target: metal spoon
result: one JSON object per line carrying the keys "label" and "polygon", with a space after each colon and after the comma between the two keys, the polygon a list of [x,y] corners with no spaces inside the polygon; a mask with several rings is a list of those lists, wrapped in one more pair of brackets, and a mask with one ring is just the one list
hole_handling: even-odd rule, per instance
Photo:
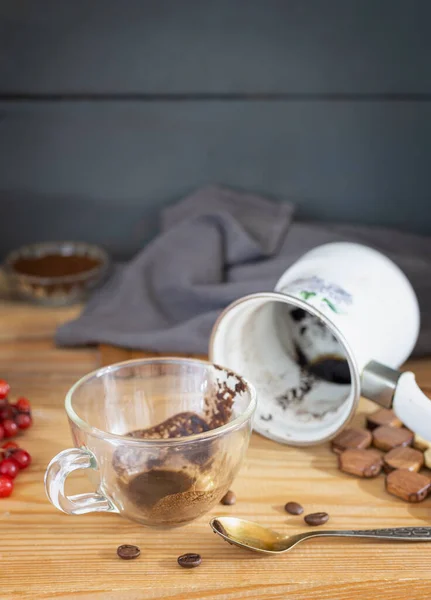
{"label": "metal spoon", "polygon": [[288,536],[272,530],[253,522],[232,517],[215,517],[210,522],[213,531],[227,541],[240,547],[262,553],[275,554],[288,551],[301,542],[316,537],[344,537],[369,538],[404,541],[431,541],[431,527],[412,527],[364,530],[312,530],[299,534]]}

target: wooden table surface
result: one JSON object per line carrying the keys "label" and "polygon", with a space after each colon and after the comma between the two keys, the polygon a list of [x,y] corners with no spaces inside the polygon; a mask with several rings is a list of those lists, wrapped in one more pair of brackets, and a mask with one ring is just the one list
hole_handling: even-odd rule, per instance
{"label": "wooden table surface", "polygon": [[[22,437],[22,443],[32,454],[34,462],[16,481],[16,488],[10,499],[0,499],[0,598],[5,599],[152,600],[236,600],[287,599],[348,600],[352,598],[379,600],[431,598],[431,545],[342,540],[315,540],[300,546],[291,553],[277,557],[261,557],[229,545],[213,534],[208,525],[209,515],[186,527],[164,532],[150,530],[114,515],[102,514],[67,516],[50,505],[44,493],[43,478],[48,461],[59,451],[72,445],[63,404],[66,391],[83,374],[99,366],[101,358],[97,349],[56,349],[52,338],[56,325],[78,314],[80,308],[48,309],[4,302],[0,306],[0,375],[12,384],[13,396],[27,395],[34,406],[34,426]],[[289,448],[253,434],[246,461],[233,487],[237,495],[237,504],[232,507],[217,506],[211,514],[235,515],[255,520],[286,533],[304,530],[301,518],[286,515],[282,508],[286,500],[300,501],[309,512],[325,510],[331,514],[328,528],[368,528],[431,524],[431,498],[418,505],[409,505],[386,494],[382,476],[375,480],[359,480],[337,471],[335,457],[326,446],[308,449]],[[199,569],[185,570],[177,566],[176,557],[185,552],[199,552],[204,559]],[[116,547],[124,542],[141,546],[141,557],[134,561],[122,561],[116,557]],[[421,384],[431,386],[431,364],[431,360],[412,363]],[[76,489],[90,490],[85,475],[79,475],[70,486]],[[362,400],[357,420],[362,422],[364,413],[373,410],[371,403]]]}

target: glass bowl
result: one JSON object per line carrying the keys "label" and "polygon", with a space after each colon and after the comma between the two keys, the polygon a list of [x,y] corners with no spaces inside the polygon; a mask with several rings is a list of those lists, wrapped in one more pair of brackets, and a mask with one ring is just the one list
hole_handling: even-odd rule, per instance
{"label": "glass bowl", "polygon": [[[82,301],[92,289],[98,285],[106,276],[109,270],[110,262],[108,255],[102,248],[82,242],[48,242],[24,246],[11,252],[6,258],[4,268],[12,295],[19,299],[49,306],[63,306],[72,304]],[[68,257],[69,263],[71,257],[75,259],[73,267],[75,272],[61,273],[61,257]],[[40,261],[36,266],[37,260],[45,258],[45,264],[41,266]],[[72,267],[64,265],[66,271]],[[46,261],[51,261],[51,266],[47,265]],[[42,272],[36,273],[36,268]],[[78,269],[81,261],[81,270]]]}

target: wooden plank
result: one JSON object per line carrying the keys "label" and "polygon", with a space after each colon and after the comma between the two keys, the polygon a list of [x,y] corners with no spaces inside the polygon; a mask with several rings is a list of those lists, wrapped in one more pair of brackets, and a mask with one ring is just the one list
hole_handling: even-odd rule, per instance
{"label": "wooden plank", "polygon": [[[243,468],[233,486],[239,500],[234,507],[218,506],[207,515],[189,526],[168,531],[152,530],[113,515],[96,514],[72,517],[62,514],[48,503],[43,486],[43,477],[46,466],[54,454],[72,444],[63,405],[64,394],[75,380],[98,365],[98,352],[86,350],[80,359],[76,350],[54,349],[45,320],[51,315],[51,332],[59,320],[59,313],[50,310],[22,312],[28,328],[27,334],[7,317],[11,310],[19,310],[14,304],[5,302],[0,307],[0,320],[5,342],[1,346],[0,364],[15,365],[13,370],[1,368],[0,375],[9,377],[14,396],[28,395],[34,406],[34,425],[20,441],[33,455],[33,465],[19,476],[13,496],[0,500],[1,551],[0,596],[6,600],[145,600],[285,600],[354,600],[399,600],[428,597],[431,583],[428,548],[421,544],[379,543],[355,540],[320,540],[299,546],[288,556],[263,558],[227,545],[212,533],[208,525],[209,516],[219,514],[240,516],[258,521],[288,534],[304,529],[301,518],[286,515],[281,507],[287,500],[301,501],[308,511],[326,510],[331,514],[330,528],[368,528],[402,526],[422,526],[429,521],[430,500],[418,505],[408,505],[385,492],[382,477],[364,482],[341,473],[336,469],[336,459],[327,445],[308,449],[288,448],[254,434]],[[201,567],[191,572],[179,569],[176,562],[177,555],[188,551],[200,552],[204,558]],[[116,557],[116,547],[124,543],[136,543],[143,552],[138,560],[125,563]],[[417,378],[420,383],[431,381],[431,363],[421,360]],[[81,473],[70,482],[70,490],[91,490],[91,485]],[[362,401],[357,418],[358,424],[374,407],[370,402]],[[65,319],[70,318],[67,309],[59,309]],[[43,329],[47,333],[44,339],[38,336]]]}
{"label": "wooden plank", "polygon": [[0,239],[0,255],[18,244],[49,239],[79,238],[105,245],[117,255],[131,255],[157,232],[159,208],[199,187],[212,182],[269,194],[279,199],[290,198],[298,204],[298,217],[389,225],[426,233],[431,233],[429,193],[431,182],[429,159],[431,152],[431,103],[387,102],[290,102],[90,103],[40,103],[8,104],[0,106],[0,218],[14,227],[4,227]]}
{"label": "wooden plank", "polygon": [[[172,356],[172,353],[160,353],[152,351],[137,351],[105,344],[101,344],[99,348],[101,364],[105,366],[124,361],[141,358],[161,357],[165,356],[166,357]],[[176,354],[176,356],[191,358],[195,358],[204,360],[208,357],[204,355],[190,354]]]}
{"label": "wooden plank", "polygon": [[199,0],[125,0],[119,3],[114,0],[75,0],[66,4],[55,0],[3,0],[0,4],[0,91],[4,93],[47,94],[233,94],[380,94],[431,94],[431,72],[429,68],[431,4],[426,0],[325,0],[245,0],[206,2]]}

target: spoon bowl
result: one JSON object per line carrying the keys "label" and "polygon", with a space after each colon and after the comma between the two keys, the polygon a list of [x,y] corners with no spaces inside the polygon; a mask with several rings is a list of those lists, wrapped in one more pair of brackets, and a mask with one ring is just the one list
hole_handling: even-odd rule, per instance
{"label": "spoon bowl", "polygon": [[309,531],[291,536],[285,535],[253,522],[233,517],[214,517],[210,522],[213,531],[229,543],[252,551],[269,554],[276,554],[288,551],[301,542],[316,537],[345,537],[368,538],[396,541],[431,541],[431,527],[406,527],[369,530],[328,530],[322,529]]}
{"label": "spoon bowl", "polygon": [[211,520],[210,524],[214,532],[230,543],[250,550],[271,554],[285,551],[286,541],[287,537],[269,528],[260,525],[254,522],[249,521],[232,517],[216,517]]}

